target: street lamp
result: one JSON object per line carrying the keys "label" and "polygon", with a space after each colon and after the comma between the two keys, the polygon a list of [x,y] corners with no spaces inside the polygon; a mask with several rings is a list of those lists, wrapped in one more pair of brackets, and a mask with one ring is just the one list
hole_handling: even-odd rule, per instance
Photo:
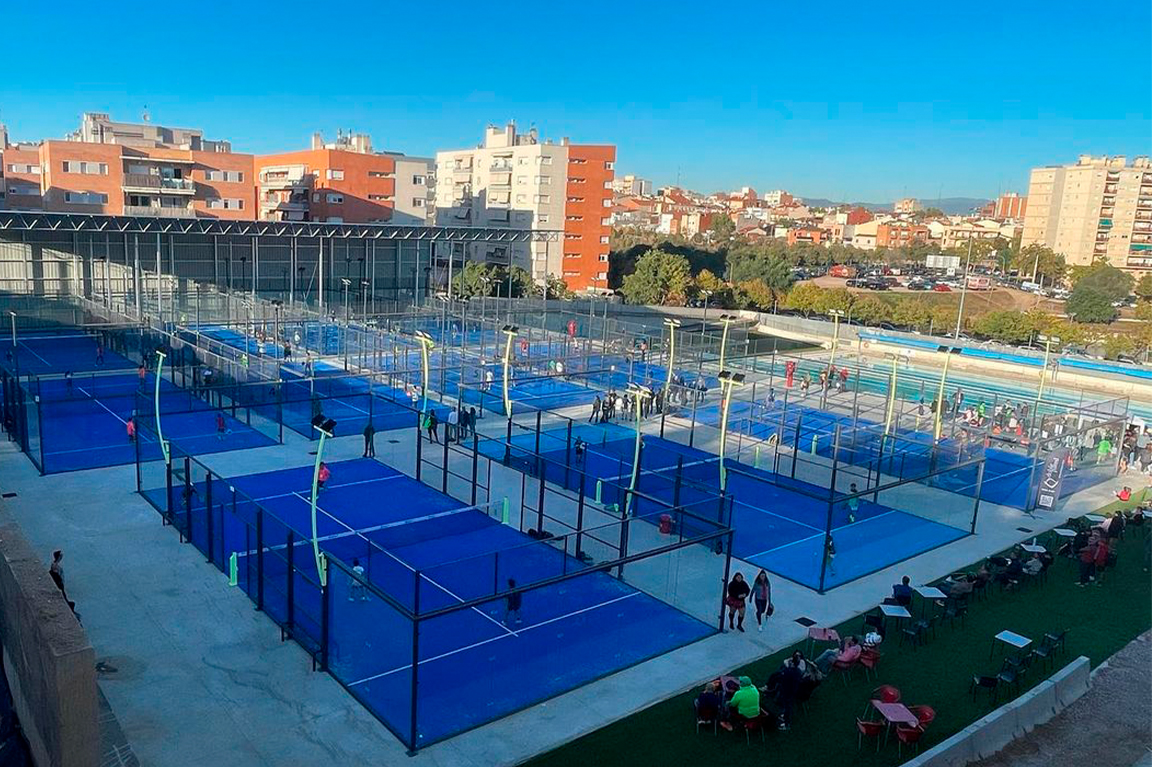
{"label": "street lamp", "polygon": [[422,372],[422,394],[421,415],[426,415],[428,399],[429,375],[429,355],[430,351],[435,345],[433,339],[426,333],[422,331],[415,331],[414,336],[420,345],[421,352]]}
{"label": "street lamp", "polygon": [[663,322],[668,330],[669,336],[669,352],[666,377],[663,398],[664,408],[669,402],[669,393],[672,380],[675,351],[675,341],[676,329],[681,326],[681,322],[673,318],[664,318]]}
{"label": "street lamp", "polygon": [[345,319],[345,324],[349,324],[350,318],[349,293],[351,282],[348,278],[341,278],[341,283],[344,289]]}
{"label": "street lamp", "polygon": [[13,356],[14,372],[17,382],[17,386],[19,386],[19,355],[17,343],[17,315],[15,311],[9,310],[9,314],[11,322],[11,333],[13,350],[12,351]]}
{"label": "street lamp", "polygon": [[641,429],[641,421],[643,400],[652,397],[652,390],[645,386],[631,382],[626,386],[626,391],[633,396],[635,403],[635,440],[634,457],[628,495],[624,511],[625,518],[631,514],[632,502],[637,484],[640,467],[640,454],[642,438]]}
{"label": "street lamp", "polygon": [[938,391],[935,411],[934,428],[934,441],[939,442],[942,435],[942,422],[944,402],[944,394],[950,359],[952,355],[961,353],[961,347],[939,346],[936,350],[946,354]]}
{"label": "street lamp", "polygon": [[506,336],[505,348],[503,358],[503,395],[506,414],[510,419],[512,415],[512,410],[509,391],[509,372],[512,349],[514,340],[518,332],[518,327],[513,325],[504,325],[501,331]]}
{"label": "street lamp", "polygon": [[706,329],[707,319],[707,314],[710,296],[711,297],[714,291],[703,289],[699,292],[704,296],[705,302],[704,301],[703,323],[702,332]]}
{"label": "street lamp", "polygon": [[961,284],[961,293],[958,311],[957,323],[954,334],[954,341],[958,340],[962,324],[962,319],[968,280],[973,243],[973,238],[969,237],[969,243],[968,252]]}
{"label": "street lamp", "polygon": [[318,543],[317,508],[317,498],[319,486],[319,473],[326,439],[334,437],[335,433],[336,422],[322,414],[318,414],[311,421],[312,426],[320,435],[314,468],[310,503],[312,544],[319,582],[322,587],[326,587],[327,573]]}
{"label": "street lamp", "polygon": [[726,471],[724,463],[728,419],[733,387],[743,385],[746,376],[741,373],[733,373],[729,371],[722,371],[718,374],[723,396],[720,430],[720,449],[719,458],[720,480],[720,488],[723,492],[726,487]]}

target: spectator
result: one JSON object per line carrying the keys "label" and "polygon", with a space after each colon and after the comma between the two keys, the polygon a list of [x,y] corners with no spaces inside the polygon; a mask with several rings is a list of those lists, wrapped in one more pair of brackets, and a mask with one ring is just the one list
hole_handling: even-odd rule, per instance
{"label": "spectator", "polygon": [[322,461],[319,466],[317,477],[317,491],[323,490],[326,483],[331,476],[331,472],[326,463]]}
{"label": "spectator", "polygon": [[912,601],[913,590],[910,584],[910,577],[905,575],[899,584],[895,584],[892,588],[893,596],[892,598],[895,604],[906,607],[910,605]]}
{"label": "spectator", "polygon": [[779,728],[785,731],[790,727],[794,708],[804,681],[803,666],[805,662],[799,652],[795,652],[790,661],[786,661],[779,674],[776,687],[776,702],[781,711],[779,724]]}
{"label": "spectator", "polygon": [[1077,585],[1081,587],[1085,586],[1089,581],[1095,581],[1095,566],[1097,546],[1099,538],[1094,532],[1086,544],[1078,550],[1078,554],[1080,565],[1079,571],[1080,575]]}
{"label": "spectator", "polygon": [[375,452],[374,438],[376,430],[371,420],[368,421],[363,432],[364,444],[364,448],[363,457],[368,458],[375,458]]}
{"label": "spectator", "polygon": [[1044,568],[1043,563],[1038,555],[1035,554],[1021,567],[1024,574],[1030,577],[1034,577],[1040,574]]}
{"label": "spectator", "polygon": [[757,718],[760,714],[760,692],[752,683],[751,678],[742,675],[739,679],[739,688],[732,696],[728,704],[729,714],[728,719],[721,725],[727,730],[732,730],[735,725],[741,724],[745,721]]}
{"label": "spectator", "polygon": [[454,408],[449,410],[447,418],[445,441],[450,443],[458,438],[459,416],[458,410]]}
{"label": "spectator", "polygon": [[434,410],[430,410],[427,414],[425,422],[429,440],[438,444],[440,443],[437,429],[438,425],[438,420]]}
{"label": "spectator", "polygon": [[827,675],[835,662],[850,664],[858,660],[862,649],[856,636],[849,636],[843,642],[840,650],[831,648],[823,652],[815,661],[815,665],[822,675]]}
{"label": "spectator", "polygon": [[720,691],[719,681],[714,681],[707,684],[696,697],[694,706],[698,721],[710,723],[720,718],[723,707],[723,701]]}
{"label": "spectator", "polygon": [[[751,591],[742,574],[738,571],[732,578],[727,587],[726,603],[728,610],[729,629],[737,628],[740,632],[744,632],[743,624],[746,610],[746,602]],[[739,617],[737,625],[733,625],[734,619],[738,612]]]}
{"label": "spectator", "polygon": [[[1102,572],[1107,566],[1109,562],[1110,547],[1108,538],[1104,537],[1100,537],[1097,542],[1097,546],[1094,555],[1094,572],[1097,574]],[[1100,580],[1097,580],[1098,585]]]}
{"label": "spectator", "polygon": [[1125,486],[1120,490],[1115,492],[1114,494],[1118,500],[1125,503],[1131,500],[1132,494],[1132,488]]}
{"label": "spectator", "polygon": [[756,609],[756,618],[759,632],[763,630],[765,617],[770,617],[774,611],[771,601],[771,586],[767,572],[762,568],[757,575],[752,587],[752,596]]}

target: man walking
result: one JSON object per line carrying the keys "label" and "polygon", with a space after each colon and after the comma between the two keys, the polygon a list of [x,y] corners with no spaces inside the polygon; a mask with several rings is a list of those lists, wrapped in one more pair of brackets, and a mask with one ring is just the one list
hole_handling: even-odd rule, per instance
{"label": "man walking", "polygon": [[376,431],[371,420],[369,420],[363,432],[364,442],[364,450],[363,457],[368,458],[375,458],[374,438]]}

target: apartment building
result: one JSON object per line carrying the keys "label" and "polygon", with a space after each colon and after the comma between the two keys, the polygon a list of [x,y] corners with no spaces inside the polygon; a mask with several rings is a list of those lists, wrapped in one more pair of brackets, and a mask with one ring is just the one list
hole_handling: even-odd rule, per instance
{"label": "apartment building", "polygon": [[895,248],[908,246],[917,242],[927,242],[930,238],[930,231],[928,227],[908,221],[898,220],[891,220],[879,224],[876,229],[876,238],[875,243],[876,247]]}
{"label": "apartment building", "polygon": [[894,203],[894,212],[897,214],[911,214],[921,209],[920,202],[914,198],[903,198]]}
{"label": "apartment building", "polygon": [[140,148],[181,148],[196,151],[231,152],[230,141],[213,141],[204,139],[202,130],[196,129],[173,128],[147,122],[139,123],[113,122],[106,113],[84,113],[78,130],[66,137],[68,141],[84,143],[115,144]]}
{"label": "apartment building", "polygon": [[653,193],[653,186],[651,181],[634,175],[629,174],[618,178],[614,179],[612,189],[615,195],[620,196],[643,197],[650,197]]}
{"label": "apartment building", "polygon": [[767,207],[786,207],[791,205],[798,200],[784,190],[773,190],[763,194],[762,199]]}
{"label": "apartment building", "polygon": [[992,217],[999,220],[1023,220],[1026,214],[1027,204],[1027,197],[1014,193],[1001,194],[995,202]]}
{"label": "apartment building", "polygon": [[1021,245],[1041,244],[1063,254],[1070,265],[1085,265],[1099,259],[1138,275],[1152,270],[1152,164],[1147,157],[1136,157],[1129,164],[1125,157],[1093,157],[1084,155],[1074,164],[1032,169]]}
{"label": "apartment building", "polygon": [[467,258],[495,264],[520,266],[541,283],[548,277],[562,278],[572,290],[607,287],[608,256],[615,155],[615,146],[571,144],[566,138],[557,143],[541,140],[535,128],[519,134],[513,122],[501,127],[487,126],[482,145],[472,149],[437,152],[436,163],[435,222],[440,225],[552,230],[561,234],[560,243],[480,243],[455,245]]}

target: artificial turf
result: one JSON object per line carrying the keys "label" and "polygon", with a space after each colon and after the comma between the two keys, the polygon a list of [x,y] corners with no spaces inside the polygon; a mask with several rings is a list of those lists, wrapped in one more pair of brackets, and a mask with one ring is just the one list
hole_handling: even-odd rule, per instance
{"label": "artificial turf", "polygon": [[[1147,544],[1152,531],[1147,527],[1129,529],[1117,548],[1118,562],[1100,585],[1076,587],[1077,562],[1059,557],[1050,568],[1046,583],[1028,583],[1018,591],[1004,591],[990,585],[986,600],[973,602],[964,625],[944,623],[922,648],[898,647],[899,634],[890,628],[876,680],[868,681],[859,669],[847,686],[834,673],[814,692],[805,712],[797,712],[789,732],[769,731],[765,747],[754,736],[751,753],[742,732],[695,732],[692,702],[698,690],[693,689],[605,727],[528,762],[531,767],[583,767],[587,765],[633,767],[639,764],[733,764],[765,760],[764,747],[772,764],[892,765],[898,762],[895,737],[877,753],[874,742],[857,751],[856,717],[866,710],[871,691],[880,683],[900,687],[905,705],[930,704],[938,714],[923,736],[922,749],[931,748],[1012,698],[1003,689],[995,706],[985,693],[974,698],[968,693],[972,675],[997,673],[1002,658],[988,659],[993,635],[1006,628],[1039,641],[1043,634],[1068,629],[1067,652],[1044,672],[1034,665],[1021,688],[1021,693],[1080,655],[1088,656],[1093,668],[1152,626],[1152,580],[1145,569]],[[798,645],[767,656],[739,670],[716,668],[716,673],[748,674],[759,687]],[[863,621],[859,616],[837,627],[841,635],[861,633]],[[911,610],[918,617],[922,605],[918,596]],[[1100,513],[1115,511],[1121,504],[1111,504]],[[866,718],[880,718],[872,711]]]}

